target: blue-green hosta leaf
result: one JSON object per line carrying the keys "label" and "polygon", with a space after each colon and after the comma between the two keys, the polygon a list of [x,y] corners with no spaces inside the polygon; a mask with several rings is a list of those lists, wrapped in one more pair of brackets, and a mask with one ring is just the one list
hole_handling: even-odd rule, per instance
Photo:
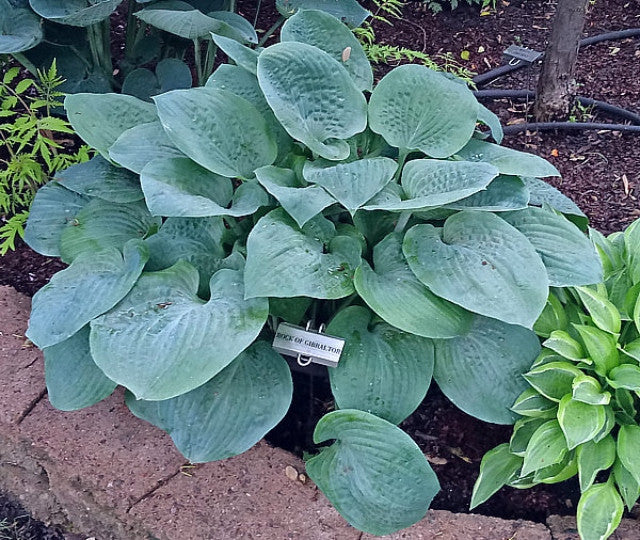
{"label": "blue-green hosta leaf", "polygon": [[100,156],[96,156],[87,162],[76,164],[56,174],[55,179],[68,189],[81,195],[91,196],[115,203],[127,203],[142,200],[144,196],[137,176],[126,169],[116,167]]}
{"label": "blue-green hosta leaf", "polygon": [[63,2],[56,0],[29,0],[32,9],[39,15],[51,21],[62,24],[80,27],[86,27],[101,21],[109,17],[123,0],[99,0],[91,2],[84,0],[66,0]]}
{"label": "blue-green hosta leaf", "polygon": [[486,188],[498,174],[497,169],[490,165],[479,166],[475,163],[424,159],[416,159],[406,164],[402,173],[402,191],[396,184],[389,184],[387,189],[371,200],[364,208],[368,210],[394,210],[398,211],[423,209],[437,207],[463,199]]}
{"label": "blue-green hosta leaf", "polygon": [[136,400],[129,392],[126,397],[127,405],[136,416],[148,421],[169,433],[179,451],[192,463],[221,460],[244,452],[255,444],[283,418],[290,405],[293,387],[289,368],[285,360],[264,341],[257,341],[209,381],[195,389],[171,399],[160,401],[150,401]]}
{"label": "blue-green hosta leaf", "polygon": [[49,283],[37,292],[33,297],[32,308],[27,335],[31,341],[41,348],[49,347],[70,338],[91,320],[109,310],[127,294],[139,277],[148,258],[148,250],[140,240],[133,240],[124,247],[123,254],[113,248],[79,255],[70,266],[54,275]]}
{"label": "blue-green hosta leaf", "polygon": [[48,398],[51,404],[59,410],[68,411],[77,410],[94,404],[109,396],[116,387],[116,383],[107,378],[94,362],[90,352],[89,343],[89,326],[86,325],[71,337],[57,344],[44,349],[45,376]]}
{"label": "blue-green hosta leaf", "polygon": [[0,0],[0,54],[7,54],[18,53],[33,48],[41,41],[43,36],[40,19],[29,9],[25,7],[16,7],[6,0]]}
{"label": "blue-green hosta leaf", "polygon": [[383,157],[367,158],[347,163],[334,164],[323,161],[306,162],[304,166],[303,175],[308,182],[317,184],[323,187],[352,214],[380,191],[391,181],[397,168],[395,160]]}
{"label": "blue-green hosta leaf", "polygon": [[560,176],[560,174],[553,165],[541,157],[531,154],[504,147],[476,139],[471,139],[463,148],[456,151],[456,155],[465,160],[479,162],[487,162],[498,168],[501,174],[528,177],[537,177]]}
{"label": "blue-green hosta leaf", "polygon": [[258,53],[254,50],[246,47],[234,39],[214,33],[212,33],[211,36],[216,45],[234,62],[239,66],[253,74],[256,75],[257,71]]}
{"label": "blue-green hosta leaf", "polygon": [[640,220],[636,220],[625,230],[623,239],[624,243],[627,268],[633,284],[640,283]]}
{"label": "blue-green hosta leaf", "polygon": [[[259,208],[269,204],[269,196],[256,181],[244,181],[231,197],[232,186],[228,179],[204,169],[189,159],[175,158],[155,160],[144,168],[141,177],[141,181],[146,200],[152,214],[170,217],[201,217],[224,216],[240,217],[252,214]],[[232,204],[228,204],[230,196]]]}
{"label": "blue-green hosta leaf", "polygon": [[581,492],[585,492],[594,482],[599,471],[607,470],[614,465],[616,454],[616,445],[615,441],[611,435],[608,435],[598,443],[592,441],[579,445],[576,450],[579,479]]}
{"label": "blue-green hosta leaf", "polygon": [[140,178],[146,201],[152,215],[158,215],[172,217],[205,217],[224,214],[233,194],[233,187],[231,181],[227,178],[216,174],[202,167],[188,158],[159,158],[146,165],[142,171]]}
{"label": "blue-green hosta leaf", "polygon": [[594,405],[574,400],[570,394],[563,397],[560,401],[557,415],[558,421],[567,441],[567,446],[570,451],[579,445],[592,440],[601,430],[604,427],[606,419],[604,405]]}
{"label": "blue-green hosta leaf", "polygon": [[373,310],[388,323],[407,332],[421,336],[435,338],[449,338],[465,334],[469,329],[473,315],[456,305],[435,295],[418,280],[410,269],[402,253],[402,235],[397,233],[392,233],[374,247],[373,256],[374,270],[364,259],[354,274],[354,284],[358,293]]}
{"label": "blue-green hosta leaf", "polygon": [[295,41],[309,44],[325,51],[342,64],[350,74],[358,88],[363,91],[371,91],[373,84],[373,74],[370,63],[361,44],[351,31],[335,17],[325,12],[314,9],[299,11],[286,21],[281,29],[280,38],[282,42]]}
{"label": "blue-green hosta leaf", "polygon": [[140,124],[158,121],[154,106],[135,97],[121,94],[96,94],[80,93],[66,96],[64,103],[70,123],[79,136],[88,144],[99,151],[105,158],[109,159],[109,148],[123,132]]}
{"label": "blue-green hosta leaf", "polygon": [[183,158],[184,154],[176,148],[162,128],[161,122],[157,121],[136,126],[122,133],[109,149],[109,155],[111,160],[139,175],[148,163],[156,159]]}
{"label": "blue-green hosta leaf", "polygon": [[258,44],[258,38],[255,30],[252,24],[240,15],[231,11],[213,11],[206,14],[217,20],[221,23],[219,28],[214,32],[220,35],[228,37],[240,42],[246,42],[252,44]]}
{"label": "blue-green hosta leaf", "polygon": [[345,519],[356,528],[375,535],[386,535],[411,525],[424,517],[433,498],[440,488],[437,478],[422,452],[409,436],[393,424],[366,412],[355,410],[340,410],[325,415],[318,423],[314,432],[314,442],[318,444],[333,439],[337,441],[306,462],[307,473]]}
{"label": "blue-green hosta leaf", "polygon": [[280,124],[269,106],[259,85],[256,75],[237,65],[221,64],[206,82],[205,87],[229,91],[249,101],[261,113],[276,141],[280,158],[289,151],[293,141],[288,134]]}
{"label": "blue-green hosta leaf", "polygon": [[469,89],[424,66],[409,63],[394,69],[381,80],[372,93],[369,104],[369,118],[370,128],[375,132],[381,134],[390,145],[405,150],[419,150],[431,157],[438,158],[449,157],[459,151],[469,140],[474,132],[478,111],[478,103]]}
{"label": "blue-green hosta leaf", "polygon": [[139,68],[130,72],[125,79],[122,86],[122,93],[131,95],[146,101],[151,101],[152,96],[165,92],[177,89],[191,88],[193,81],[191,71],[187,64],[176,58],[165,58],[158,63],[155,69],[155,73],[145,68]]}
{"label": "blue-green hosta leaf", "polygon": [[435,340],[435,359],[434,378],[443,392],[454,404],[467,413],[484,421],[500,424],[511,424],[518,417],[509,409],[518,397],[528,386],[522,375],[529,367],[540,351],[540,344],[534,332],[520,326],[510,325],[494,319],[476,316],[468,333],[462,336],[444,340]]}
{"label": "blue-green hosta leaf", "polygon": [[585,285],[599,282],[603,280],[602,264],[593,244],[588,237],[566,218],[539,208],[530,207],[525,209],[500,215],[507,222],[524,234],[534,247],[540,256],[547,270],[550,285],[558,287]]}
{"label": "blue-green hosta leaf", "polygon": [[587,491],[583,492],[578,503],[577,512],[577,523],[579,535],[582,540],[604,540],[611,536],[620,523],[624,509],[624,504],[611,479],[608,483],[592,485]]}
{"label": "blue-green hosta leaf", "polygon": [[272,164],[277,154],[277,147],[264,119],[255,107],[245,99],[226,91],[207,88],[192,88],[194,89],[172,91],[155,97],[159,118],[169,137],[178,148],[197,163],[217,174],[224,176],[249,178],[258,167]]}
{"label": "blue-green hosta leaf", "polygon": [[318,214],[325,208],[336,202],[333,197],[326,193],[322,188],[315,186],[302,187],[298,184],[295,173],[291,170],[268,166],[256,170],[256,176],[261,185],[280,202],[282,206],[294,219],[299,227],[303,227],[305,223]]}
{"label": "blue-green hosta leaf", "polygon": [[188,261],[198,270],[199,276],[198,295],[204,298],[208,297],[209,291],[209,282],[213,274],[220,269],[226,254],[222,245],[226,229],[220,217],[199,219],[185,218],[167,218],[158,232],[146,241],[150,253],[149,260],[145,268],[146,272],[163,270],[172,266],[180,260]]}
{"label": "blue-green hosta leaf", "polygon": [[399,424],[415,410],[424,398],[429,387],[433,371],[433,345],[431,340],[400,331],[384,323],[371,325],[372,314],[366,307],[350,306],[338,313],[327,327],[326,333],[344,338],[346,342],[337,368],[329,370],[332,391],[338,409],[357,409],[371,413],[395,424]]}
{"label": "blue-green hosta leaf", "polygon": [[470,509],[475,508],[487,500],[500,489],[518,476],[523,461],[522,457],[515,455],[510,452],[508,443],[504,443],[492,449],[483,456],[480,468],[480,472],[474,486],[470,504]]}
{"label": "blue-green hosta leaf", "polygon": [[[354,270],[360,263],[360,245],[357,240],[344,236],[334,236],[333,224],[320,215],[312,219],[301,230],[283,209],[279,208],[270,212],[259,220],[249,235],[247,242],[247,260],[245,272],[245,293],[247,298],[264,297],[284,297],[307,296],[313,298],[335,299],[347,296],[354,292],[352,278]],[[331,231],[326,238],[318,238],[317,227],[325,228],[330,227]]]}
{"label": "blue-green hosta leaf", "polygon": [[131,390],[138,399],[153,400],[164,400],[183,394],[201,385],[216,375],[254,341],[268,316],[268,299],[245,300],[242,271],[223,269],[214,274],[209,284],[211,295],[209,302],[205,302],[196,296],[199,280],[198,271],[187,262],[181,261],[164,271],[143,274],[129,294],[113,309],[91,322],[91,351],[96,363],[108,377]]}
{"label": "blue-green hosta leaf", "polygon": [[92,200],[77,213],[67,224],[60,237],[60,253],[63,261],[70,262],[83,252],[93,252],[108,248],[114,247],[121,249],[128,240],[135,238],[143,238],[160,226],[161,220],[151,216],[143,201],[124,204],[113,203],[96,198]]}
{"label": "blue-green hosta leaf", "polygon": [[258,62],[258,79],[267,101],[282,125],[293,138],[302,142],[322,157],[333,160],[342,160],[348,158],[350,151],[349,145],[345,140],[365,130],[367,121],[367,105],[364,95],[355,85],[349,74],[343,66],[322,50],[307,44],[294,42],[283,42],[265,49],[260,55]]}
{"label": "blue-green hosta leaf", "polygon": [[79,194],[64,187],[56,181],[51,181],[39,189],[34,198],[27,223],[24,240],[32,249],[41,254],[52,257],[60,256],[59,244],[61,235],[68,225],[80,211],[89,201],[89,197]]}
{"label": "blue-green hosta leaf", "polygon": [[568,451],[564,435],[558,421],[556,420],[549,420],[540,426],[533,434],[527,446],[521,475],[525,476],[531,473],[552,465],[559,463],[563,460]]}
{"label": "blue-green hosta leaf", "polygon": [[359,27],[365,20],[371,14],[366,10],[355,0],[276,0],[276,6],[278,10],[283,16],[288,17],[295,14],[299,10],[311,9],[324,11],[352,27]]}
{"label": "blue-green hosta leaf", "polygon": [[504,134],[503,129],[498,116],[483,105],[479,104],[477,120],[488,126],[491,132],[491,135],[497,144],[501,144]]}
{"label": "blue-green hosta leaf", "polygon": [[139,11],[135,12],[135,16],[145,22],[155,27],[186,39],[194,40],[200,38],[209,37],[209,33],[218,31],[222,25],[221,21],[206,15],[189,4],[178,0],[164,0],[153,4]]}
{"label": "blue-green hosta leaf", "polygon": [[507,322],[531,327],[544,308],[548,293],[548,279],[543,262],[525,236],[494,214],[486,212],[462,211],[448,218],[441,229],[425,224],[416,225],[407,232],[403,244],[403,251],[410,267],[418,279],[434,293],[471,311]]}
{"label": "blue-green hosta leaf", "polygon": [[564,195],[554,187],[540,179],[532,177],[522,177],[522,181],[524,182],[530,193],[530,197],[529,204],[536,206],[540,206],[547,204],[556,210],[564,214],[580,217],[586,219],[585,215],[573,201]]}
{"label": "blue-green hosta leaf", "polygon": [[496,212],[503,212],[513,210],[519,210],[527,207],[529,200],[529,194],[528,190],[520,178],[515,176],[499,175],[483,190],[479,191],[468,197],[446,205],[447,209],[464,210],[464,209]]}

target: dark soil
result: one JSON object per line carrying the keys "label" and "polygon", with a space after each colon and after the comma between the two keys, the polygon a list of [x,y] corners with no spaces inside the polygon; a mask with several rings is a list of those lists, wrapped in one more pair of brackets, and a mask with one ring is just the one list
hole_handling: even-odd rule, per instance
{"label": "dark soil", "polygon": [[[640,136],[617,132],[560,132],[526,133],[505,137],[504,145],[539,154],[550,160],[562,172],[562,179],[549,180],[579,205],[589,216],[592,226],[605,233],[620,230],[640,216]],[[409,2],[405,8],[403,20],[394,21],[393,27],[376,22],[375,28],[379,41],[424,51],[432,55],[450,51],[471,70],[483,72],[500,65],[503,51],[512,43],[543,51],[556,3],[543,0],[498,0],[498,11],[480,18],[476,9],[462,5],[457,11],[432,14],[422,2]],[[421,407],[401,425],[426,453],[443,487],[431,507],[456,511],[467,511],[472,489],[483,453],[510,438],[510,426],[496,426],[479,421],[459,411],[433,385]],[[640,112],[640,38],[593,45],[580,51],[576,77],[580,87],[580,94]],[[291,411],[279,427],[268,435],[269,440],[298,454],[311,447],[310,438],[315,421],[332,408],[327,379],[296,372],[294,376],[295,393]],[[575,480],[552,486],[541,486],[527,490],[504,489],[475,511],[490,515],[543,521],[550,514],[574,514],[579,491]],[[31,295],[62,267],[59,263],[34,254],[21,243],[16,251],[0,259],[0,284],[10,284],[20,291]],[[640,0],[597,0],[589,9],[585,36],[640,26]],[[486,103],[506,125],[531,121],[531,104],[523,101],[502,100]],[[531,66],[488,85],[494,88],[535,89],[538,66]],[[617,122],[598,113],[594,116],[575,109],[577,121]],[[258,24],[259,29],[267,29],[276,17],[270,8],[263,7]],[[256,4],[254,0],[239,1],[239,12],[252,21]],[[462,50],[470,52],[468,61],[460,59]],[[382,76],[389,66],[380,66],[377,76]]]}
{"label": "dark soil", "polygon": [[62,531],[56,528],[48,528],[41,522],[32,519],[26,511],[17,503],[0,492],[0,539],[5,540],[66,540]]}

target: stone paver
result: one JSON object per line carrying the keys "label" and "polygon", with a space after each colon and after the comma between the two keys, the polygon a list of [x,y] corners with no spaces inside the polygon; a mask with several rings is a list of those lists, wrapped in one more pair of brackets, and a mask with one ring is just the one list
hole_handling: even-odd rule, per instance
{"label": "stone paver", "polygon": [[[577,530],[576,519],[572,516],[550,516],[547,520],[547,524],[554,540],[579,540],[579,536]],[[640,540],[640,520],[632,519],[623,519],[619,527],[609,538],[609,540]]]}

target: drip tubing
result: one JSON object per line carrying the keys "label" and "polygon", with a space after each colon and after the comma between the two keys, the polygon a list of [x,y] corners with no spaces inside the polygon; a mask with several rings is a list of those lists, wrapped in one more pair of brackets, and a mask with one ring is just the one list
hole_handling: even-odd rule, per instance
{"label": "drip tubing", "polygon": [[505,135],[513,134],[525,131],[562,130],[606,130],[626,132],[635,132],[640,133],[640,125],[617,124],[599,123],[565,122],[543,122],[541,123],[531,123],[517,124],[506,126],[502,129]]}
{"label": "drip tubing", "polygon": [[[580,41],[579,46],[583,47],[609,40],[618,40],[633,37],[640,36],[640,28],[630,28],[630,29],[608,32],[585,38]],[[477,75],[472,78],[472,82],[478,87],[487,84],[497,78],[524,67],[531,64],[521,61],[513,65],[509,64],[501,66],[487,72]]]}
{"label": "drip tubing", "polygon": [[[640,114],[612,105],[602,101],[582,96],[576,96],[576,100],[583,106],[587,107],[592,106],[597,109],[610,114],[640,125]],[[473,92],[477,99],[495,99],[508,98],[523,99],[527,98],[534,99],[537,92],[531,90],[490,89]]]}

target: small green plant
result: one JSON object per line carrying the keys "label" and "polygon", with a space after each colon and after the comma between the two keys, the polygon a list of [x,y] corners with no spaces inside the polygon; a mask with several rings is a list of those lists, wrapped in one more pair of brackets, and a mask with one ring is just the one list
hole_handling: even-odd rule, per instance
{"label": "small green plant", "polygon": [[61,134],[74,134],[73,130],[67,121],[52,115],[52,109],[62,106],[63,94],[56,89],[64,82],[57,74],[55,61],[47,71],[37,71],[38,79],[26,78],[19,79],[19,67],[11,67],[4,72],[0,87],[0,216],[2,223],[0,227],[0,256],[15,248],[15,238],[24,236],[24,228],[28,215],[27,211],[38,188],[48,182],[55,173],[73,164],[88,161],[91,153],[85,144],[76,151],[70,151],[55,137]]}
{"label": "small green plant", "polygon": [[[456,9],[460,4],[459,0],[424,0],[430,10],[434,13],[440,13],[443,9],[443,5],[448,4],[451,10]],[[481,14],[490,14],[491,11],[496,9],[496,0],[465,0],[468,5],[479,5],[481,9]]]}
{"label": "small green plant", "polygon": [[587,122],[591,120],[593,116],[594,106],[592,105],[583,105],[579,100],[575,100],[570,112],[569,117],[569,122]]}
{"label": "small green plant", "polygon": [[630,511],[640,495],[640,219],[626,230],[606,237],[592,230],[605,270],[605,281],[599,285],[558,290],[550,295],[546,307],[533,329],[544,339],[542,351],[524,377],[530,385],[514,403],[512,410],[522,416],[515,424],[510,442],[496,447],[484,456],[471,501],[472,508],[482,503],[504,485],[525,488],[541,483],[556,483],[578,475],[581,493],[577,509],[578,532],[583,540],[602,540],[610,536],[619,525],[625,504]]}
{"label": "small green plant", "polygon": [[[101,155],[68,169],[38,191],[24,237],[35,250],[70,263],[34,296],[27,336],[44,351],[48,397],[54,406],[67,411],[86,407],[110,395],[118,384],[127,388],[125,401],[134,414],[169,432],[179,450],[192,462],[220,460],[246,451],[279,422],[290,406],[293,387],[289,363],[275,350],[274,337],[287,343],[282,324],[324,326],[328,335],[345,340],[339,363],[328,371],[336,409],[320,419],[315,430],[316,453],[307,459],[307,473],[350,524],[372,534],[386,535],[422,519],[439,488],[437,477],[420,449],[398,425],[421,404],[433,379],[450,399],[465,411],[489,422],[512,424],[517,415],[508,409],[524,388],[523,374],[540,352],[540,342],[531,328],[545,307],[550,287],[579,286],[602,281],[602,265],[591,240],[564,213],[585,228],[587,219],[573,203],[539,178],[560,174],[545,159],[490,143],[477,126],[484,122],[498,144],[502,133],[497,117],[479,104],[466,84],[420,65],[404,65],[391,70],[377,85],[363,47],[341,20],[319,10],[299,10],[282,25],[280,42],[257,51],[214,36],[235,63],[220,65],[203,87],[158,94],[151,103],[119,94],[73,94],[64,100],[73,129]],[[339,350],[315,333],[298,339],[316,351]]]}

